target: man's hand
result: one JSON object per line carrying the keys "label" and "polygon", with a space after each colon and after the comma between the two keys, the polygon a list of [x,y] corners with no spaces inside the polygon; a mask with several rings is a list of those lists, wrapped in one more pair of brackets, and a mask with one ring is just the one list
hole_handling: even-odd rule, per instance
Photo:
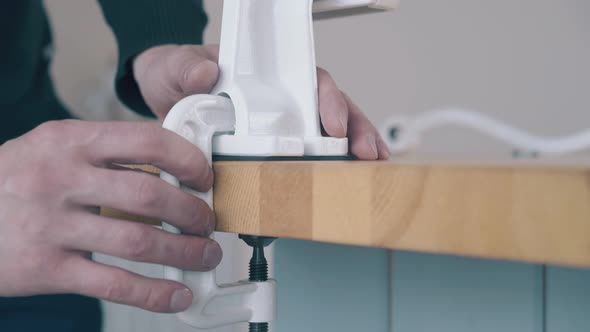
{"label": "man's hand", "polygon": [[[199,191],[208,191],[213,184],[213,173],[202,153],[185,139],[169,131],[150,124],[114,123],[95,123],[70,120],[46,123],[27,134],[0,146],[0,271],[0,296],[23,296],[39,294],[76,293],[134,306],[157,312],[180,312],[192,303],[192,293],[186,286],[172,281],[148,278],[117,268],[93,262],[89,258],[91,252],[98,252],[136,261],[162,264],[187,270],[206,271],[218,266],[222,255],[219,244],[205,237],[214,230],[215,223],[213,211],[203,201],[147,173],[122,169],[114,164],[125,163],[152,164],[178,177],[181,182]],[[109,207],[140,215],[158,218],[182,229],[185,235],[172,234],[150,226],[102,217],[97,214],[97,206]]]}
{"label": "man's hand", "polygon": [[[147,104],[159,118],[163,119],[177,101],[194,94],[205,94],[209,93],[217,81],[219,72],[217,64],[219,51],[217,46],[185,45],[165,45],[148,49],[136,57],[133,66],[134,75],[143,97]],[[329,136],[342,138],[348,136],[351,153],[363,160],[389,159],[389,150],[375,128],[358,107],[347,95],[340,90],[328,72],[318,67],[319,111],[323,128]]]}

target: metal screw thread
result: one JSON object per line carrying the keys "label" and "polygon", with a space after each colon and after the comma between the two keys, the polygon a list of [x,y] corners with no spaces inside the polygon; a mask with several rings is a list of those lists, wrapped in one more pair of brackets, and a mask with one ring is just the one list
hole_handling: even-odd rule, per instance
{"label": "metal screw thread", "polygon": [[[264,254],[264,247],[269,245],[275,238],[244,235],[238,236],[253,248],[253,253],[249,263],[249,281],[254,282],[263,282],[268,280],[268,264]],[[269,324],[265,322],[258,322],[252,323],[249,323],[249,332],[268,332],[269,328]]]}
{"label": "metal screw thread", "polygon": [[268,323],[249,323],[249,332],[268,332]]}
{"label": "metal screw thread", "polygon": [[264,255],[264,250],[262,246],[257,246],[253,248],[253,255],[249,263],[249,281],[258,282],[263,282],[268,280],[268,264],[266,259]]}
{"label": "metal screw thread", "polygon": [[268,267],[266,263],[252,263],[249,267],[249,281],[257,282],[261,282],[269,280],[268,279]]}
{"label": "metal screw thread", "polygon": [[[257,246],[253,248],[253,254],[252,258],[249,263],[249,281],[259,282],[268,281],[268,266],[267,261],[264,256],[264,250],[262,246]],[[268,332],[268,323],[249,323],[249,332]]]}

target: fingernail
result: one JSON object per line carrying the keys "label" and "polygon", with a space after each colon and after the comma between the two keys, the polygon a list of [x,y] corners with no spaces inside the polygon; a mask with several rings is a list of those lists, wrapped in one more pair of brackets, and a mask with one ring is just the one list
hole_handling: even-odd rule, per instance
{"label": "fingernail", "polygon": [[193,298],[192,293],[187,287],[183,289],[179,289],[175,290],[171,297],[170,304],[170,310],[174,312],[180,312],[186,310],[192,303]]}
{"label": "fingernail", "polygon": [[346,115],[344,114],[340,114],[338,119],[340,123],[345,135],[347,134],[347,120],[348,120]]}
{"label": "fingernail", "polygon": [[221,260],[222,256],[222,252],[220,246],[215,242],[211,241],[205,245],[203,252],[203,256],[202,261],[203,267],[207,269],[212,269],[218,265]]}
{"label": "fingernail", "polygon": [[378,152],[376,142],[374,135],[370,134],[369,134],[366,136],[369,144],[372,150],[374,155],[374,159],[377,159],[378,157]]}

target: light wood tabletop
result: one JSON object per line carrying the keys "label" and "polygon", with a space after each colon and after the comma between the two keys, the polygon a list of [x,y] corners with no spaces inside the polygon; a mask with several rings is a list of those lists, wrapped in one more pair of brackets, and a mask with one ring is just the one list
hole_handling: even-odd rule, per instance
{"label": "light wood tabletop", "polygon": [[[344,161],[284,161],[268,162],[225,161],[214,163],[216,178],[214,190],[214,203],[218,222],[217,231],[261,235],[374,247],[460,255],[584,267],[590,267],[590,168],[552,165],[538,166],[496,166]],[[109,216],[146,222],[150,220],[103,208],[102,213]]]}

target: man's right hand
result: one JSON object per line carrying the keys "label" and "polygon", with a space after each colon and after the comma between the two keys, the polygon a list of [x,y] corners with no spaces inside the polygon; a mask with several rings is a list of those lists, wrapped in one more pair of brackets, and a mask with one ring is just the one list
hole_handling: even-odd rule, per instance
{"label": "man's right hand", "polygon": [[[186,286],[173,281],[147,278],[125,270],[90,261],[90,252],[98,252],[136,261],[162,264],[187,270],[204,271],[212,269],[219,264],[222,254],[219,245],[206,237],[214,230],[215,216],[205,202],[147,173],[122,169],[115,164],[133,163],[154,165],[174,175],[184,184],[198,191],[207,192],[213,184],[213,172],[200,150],[178,135],[148,123],[109,122],[105,123],[66,120],[46,123],[25,135],[0,146],[0,296],[23,296],[62,293],[76,293],[134,306],[157,312],[180,312],[192,303],[192,293]],[[99,206],[112,208],[139,215],[161,219],[181,229],[184,235],[171,234],[151,226],[102,217],[97,214]]]}

